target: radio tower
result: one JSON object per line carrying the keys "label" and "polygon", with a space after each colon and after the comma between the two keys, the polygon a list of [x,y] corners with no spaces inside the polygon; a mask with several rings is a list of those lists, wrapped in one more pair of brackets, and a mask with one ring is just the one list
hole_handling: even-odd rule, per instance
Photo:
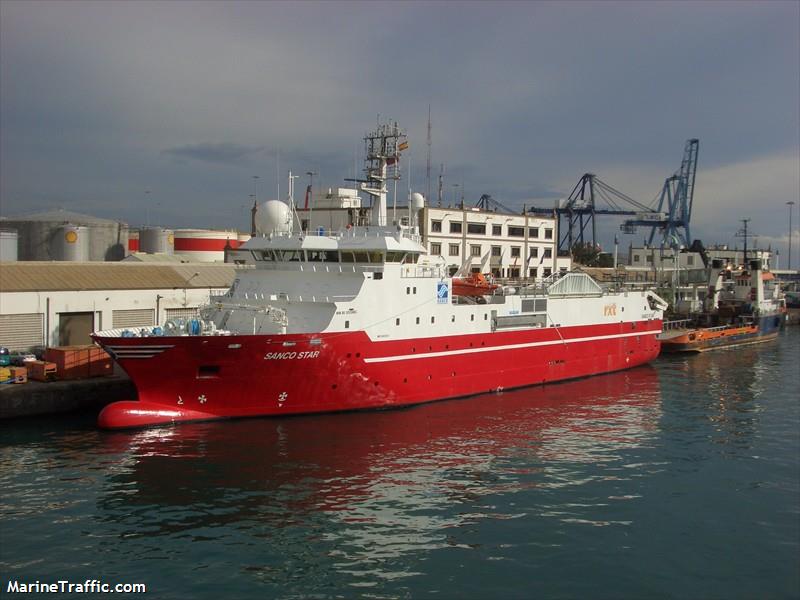
{"label": "radio tower", "polygon": [[426,172],[427,176],[427,190],[426,201],[430,203],[431,193],[431,147],[432,143],[431,132],[431,106],[429,105],[427,128],[427,168]]}

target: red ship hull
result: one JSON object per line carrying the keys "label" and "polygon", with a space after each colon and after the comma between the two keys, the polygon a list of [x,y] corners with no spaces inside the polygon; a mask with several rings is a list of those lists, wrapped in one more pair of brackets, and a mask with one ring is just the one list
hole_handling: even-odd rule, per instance
{"label": "red ship hull", "polygon": [[137,386],[139,400],[113,403],[102,411],[97,422],[103,428],[122,428],[230,417],[285,415],[396,407],[582,377],[621,370],[649,362],[659,354],[661,320],[600,325],[535,329],[397,341],[371,341],[364,332],[317,334],[158,337],[140,338],[94,338],[113,355]]}

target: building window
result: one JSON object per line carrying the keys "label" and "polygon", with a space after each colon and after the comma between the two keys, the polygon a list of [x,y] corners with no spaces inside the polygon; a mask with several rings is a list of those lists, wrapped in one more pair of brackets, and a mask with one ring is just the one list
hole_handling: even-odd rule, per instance
{"label": "building window", "polygon": [[538,258],[539,254],[539,248],[537,247],[531,247],[529,251],[530,255],[529,258]]}
{"label": "building window", "polygon": [[441,255],[441,243],[431,243],[430,250],[431,254],[436,256]]}
{"label": "building window", "polygon": [[486,224],[480,223],[467,223],[467,232],[470,234],[475,234],[486,235]]}
{"label": "building window", "polygon": [[492,235],[495,236],[502,236],[502,225],[493,225],[492,228]]}
{"label": "building window", "polygon": [[690,255],[687,255],[687,266],[693,266],[694,264],[694,256]]}
{"label": "building window", "polygon": [[525,233],[525,227],[509,226],[508,229],[508,237],[524,237]]}
{"label": "building window", "polygon": [[491,256],[494,257],[500,257],[502,253],[502,250],[500,246],[492,246],[491,249]]}
{"label": "building window", "polygon": [[543,277],[549,277],[552,273],[552,272],[551,268],[544,268]]}
{"label": "building window", "polygon": [[481,246],[479,245],[471,245],[470,248],[470,253],[472,257],[480,257],[481,255]]}
{"label": "building window", "polygon": [[416,317],[416,324],[419,325],[420,323],[420,317]]}
{"label": "building window", "polygon": [[434,232],[442,232],[442,221],[432,221],[431,224],[431,231]]}
{"label": "building window", "polygon": [[398,318],[396,318],[396,326],[399,326],[400,324],[400,319]]}
{"label": "building window", "polygon": [[538,238],[539,236],[539,228],[537,227],[532,227],[534,228],[529,228],[529,237],[534,238]]}
{"label": "building window", "polygon": [[459,256],[459,252],[460,246],[457,244],[450,244],[449,247],[449,256]]}
{"label": "building window", "polygon": [[543,257],[546,258],[552,258],[552,249],[550,248],[545,248]]}
{"label": "building window", "polygon": [[511,246],[511,256],[512,258],[517,257],[517,258],[521,256],[521,251],[520,247],[515,246]]}
{"label": "building window", "polygon": [[531,268],[529,271],[529,277],[536,279],[538,275],[537,272],[537,268]]}
{"label": "building window", "polygon": [[513,268],[509,269],[509,277],[514,278],[519,278],[520,276],[520,269],[518,268]]}
{"label": "building window", "polygon": [[431,319],[431,324],[434,324],[435,322],[435,317],[432,316]]}
{"label": "building window", "polygon": [[460,222],[450,222],[449,225],[449,229],[450,233],[461,233],[462,231],[462,223]]}
{"label": "building window", "polygon": [[633,258],[633,261],[637,263],[640,262],[640,255],[636,254]]}
{"label": "building window", "polygon": [[545,229],[545,239],[552,239],[553,237],[553,230],[551,229]]}

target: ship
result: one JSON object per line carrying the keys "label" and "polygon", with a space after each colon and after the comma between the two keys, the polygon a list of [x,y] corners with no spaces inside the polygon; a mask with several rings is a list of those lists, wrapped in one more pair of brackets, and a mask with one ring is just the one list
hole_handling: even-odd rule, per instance
{"label": "ship", "polygon": [[425,198],[410,194],[407,217],[387,225],[387,168],[398,163],[407,142],[397,125],[383,124],[365,137],[367,169],[359,188],[373,199],[371,223],[326,233],[297,230],[291,175],[287,202],[271,200],[258,207],[258,234],[229,253],[228,260],[239,266],[230,290],[216,297],[195,318],[137,330],[115,329],[92,333],[93,339],[111,355],[137,386],[138,399],[115,402],[105,407],[97,418],[100,428],[117,429],[237,417],[276,416],[406,407],[438,400],[458,398],[619,371],[647,363],[658,356],[665,302],[650,289],[601,285],[587,274],[573,270],[525,285],[492,287],[476,298],[474,287],[461,292],[442,257],[427,253],[416,220]]}
{"label": "ship", "polygon": [[703,352],[709,350],[770,341],[776,339],[786,320],[786,302],[774,274],[764,269],[761,259],[747,261],[747,265],[735,269],[718,259],[714,259],[709,270],[709,286],[702,311],[687,319],[665,322],[663,333],[659,336],[663,352]]}

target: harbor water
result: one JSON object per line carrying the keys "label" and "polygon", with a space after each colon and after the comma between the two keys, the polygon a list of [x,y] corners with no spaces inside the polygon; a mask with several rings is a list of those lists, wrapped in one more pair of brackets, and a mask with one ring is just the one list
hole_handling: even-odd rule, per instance
{"label": "harbor water", "polygon": [[699,354],[659,358],[652,365],[594,378],[391,411],[205,423],[123,432],[98,431],[92,415],[10,421],[0,424],[0,584],[5,595],[10,584],[67,582],[145,583],[148,597],[166,598],[799,598],[800,590],[800,330],[790,327],[773,342]]}

